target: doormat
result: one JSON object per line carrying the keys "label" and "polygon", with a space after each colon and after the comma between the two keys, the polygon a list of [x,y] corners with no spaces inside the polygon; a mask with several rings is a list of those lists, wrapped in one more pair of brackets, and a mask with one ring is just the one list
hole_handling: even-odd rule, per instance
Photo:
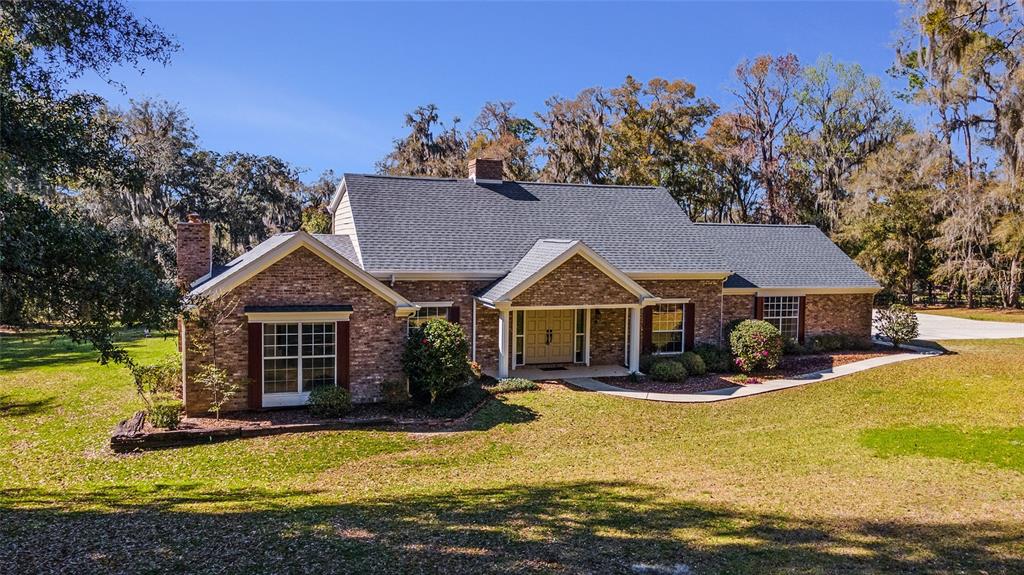
{"label": "doormat", "polygon": [[542,371],[562,371],[566,370],[566,368],[562,366],[553,366],[549,367],[544,367],[538,368]]}

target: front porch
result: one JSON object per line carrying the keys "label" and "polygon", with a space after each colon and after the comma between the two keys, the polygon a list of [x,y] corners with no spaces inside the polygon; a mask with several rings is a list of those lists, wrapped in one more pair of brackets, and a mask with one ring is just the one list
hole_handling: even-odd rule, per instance
{"label": "front porch", "polygon": [[[537,381],[560,379],[579,378],[617,377],[629,376],[630,371],[623,365],[597,365],[561,364],[556,367],[550,366],[538,366],[530,365],[520,366],[510,372],[510,377],[519,377]],[[487,375],[497,377],[496,370],[484,370]]]}
{"label": "front porch", "polygon": [[498,361],[493,374],[496,378],[518,377],[547,379],[569,377],[605,377],[629,374],[639,370],[641,306],[635,305],[553,306],[511,307],[498,310]]}

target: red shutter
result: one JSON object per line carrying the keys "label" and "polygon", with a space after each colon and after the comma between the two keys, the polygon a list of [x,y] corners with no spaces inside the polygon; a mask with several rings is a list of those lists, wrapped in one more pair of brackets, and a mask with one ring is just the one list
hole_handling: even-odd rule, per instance
{"label": "red shutter", "polygon": [[346,389],[350,389],[350,321],[336,321],[336,379],[337,385]]}
{"label": "red shutter", "polygon": [[805,314],[806,296],[799,297],[798,310],[798,343],[803,344],[805,340]]}
{"label": "red shutter", "polygon": [[763,313],[764,297],[755,297],[755,319],[762,320],[763,318]]}
{"label": "red shutter", "polygon": [[695,303],[686,303],[684,306],[684,351],[690,351],[694,348],[695,338]]}
{"label": "red shutter", "polygon": [[263,324],[256,322],[248,322],[248,376],[249,380],[248,395],[248,406],[252,409],[262,409],[262,376]]}
{"label": "red shutter", "polygon": [[642,307],[641,324],[641,353],[648,354],[653,353],[653,342],[652,338],[653,324],[653,306]]}
{"label": "red shutter", "polygon": [[449,322],[456,323],[456,324],[460,323],[460,310],[459,306],[450,306],[448,310],[447,318]]}

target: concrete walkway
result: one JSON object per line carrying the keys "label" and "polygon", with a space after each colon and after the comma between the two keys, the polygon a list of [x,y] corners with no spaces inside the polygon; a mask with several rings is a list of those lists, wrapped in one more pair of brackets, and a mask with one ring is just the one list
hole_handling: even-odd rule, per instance
{"label": "concrete walkway", "polygon": [[922,313],[918,313],[919,327],[919,338],[928,340],[989,339],[1024,338],[1024,323],[999,322],[974,320]]}
{"label": "concrete walkway", "polygon": [[836,378],[885,365],[940,355],[939,351],[916,347],[910,352],[872,358],[786,379],[767,380],[763,383],[744,386],[738,386],[696,393],[664,393],[636,391],[610,385],[591,378],[568,378],[564,380],[571,385],[595,392],[634,399],[680,403],[709,403],[750,396],[811,384]]}

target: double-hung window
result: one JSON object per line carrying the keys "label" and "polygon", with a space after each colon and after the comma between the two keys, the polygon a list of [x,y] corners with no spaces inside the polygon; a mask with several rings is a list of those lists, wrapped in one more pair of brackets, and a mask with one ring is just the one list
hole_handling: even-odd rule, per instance
{"label": "double-hung window", "polygon": [[410,332],[414,329],[422,326],[432,319],[443,319],[447,320],[449,308],[438,306],[425,306],[419,308],[416,313],[409,317],[408,322],[408,331]]}
{"label": "double-hung window", "polygon": [[763,319],[778,328],[784,337],[794,340],[798,340],[799,330],[799,310],[800,298],[796,296],[785,296],[781,297],[765,297],[763,304]]}
{"label": "double-hung window", "polygon": [[655,306],[652,311],[652,337],[653,353],[660,354],[682,353],[683,349],[684,333],[684,303],[668,303]]}
{"label": "double-hung window", "polygon": [[301,322],[297,323],[263,323],[263,391],[265,395],[295,393],[307,394],[315,387],[336,384],[336,327],[334,322]]}

